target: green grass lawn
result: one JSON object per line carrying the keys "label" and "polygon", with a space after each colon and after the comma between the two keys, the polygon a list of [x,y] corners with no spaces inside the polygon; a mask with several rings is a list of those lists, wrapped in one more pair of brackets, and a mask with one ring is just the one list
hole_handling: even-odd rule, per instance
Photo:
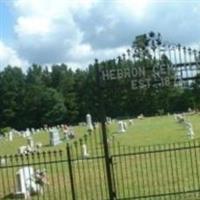
{"label": "green grass lawn", "polygon": [[[17,151],[20,146],[27,145],[27,138],[25,138],[17,136],[13,138],[13,141],[8,141],[8,139],[6,139],[0,140],[0,155],[10,155],[15,154],[19,151]],[[60,133],[60,137],[62,141],[62,143],[54,147],[50,146],[49,134],[46,132],[39,132],[41,133],[36,133],[36,134],[32,136],[35,143],[40,142],[41,142],[43,146],[41,149],[41,151],[57,150],[59,149],[64,150],[66,147],[66,141],[64,138],[64,137],[63,133]],[[71,140],[70,142],[72,142],[76,140],[79,140],[80,137],[81,139],[86,132],[87,134],[87,130],[86,127],[82,127],[76,126],[74,127],[73,127],[76,133],[76,137],[75,140]]]}
{"label": "green grass lawn", "polygon": [[[134,119],[134,124],[128,126],[128,131],[124,134],[120,134],[117,132],[118,126],[117,122],[113,122],[112,124],[107,127],[108,133],[108,137],[120,142],[122,145],[133,146],[142,146],[160,144],[166,144],[171,143],[182,142],[190,140],[190,138],[188,138],[186,129],[182,125],[175,122],[174,118],[171,114],[170,116],[154,117],[147,117],[142,120]],[[27,138],[17,137],[11,142],[4,140],[0,140],[0,155],[5,155],[16,154],[18,147],[27,144]],[[43,146],[42,150],[46,151],[62,149],[63,151],[66,147],[66,141],[64,141],[64,137],[61,133],[61,138],[63,139],[63,143],[54,147],[49,146],[49,137],[48,133],[44,132],[42,133],[38,133],[33,136],[34,142],[42,142]],[[195,139],[200,138],[200,115],[189,115],[185,118],[192,123],[195,135]],[[75,140],[70,141],[72,142],[78,140],[83,137],[84,134],[87,134],[87,130],[85,126],[81,126],[74,127],[76,134]],[[100,144],[100,137],[96,138],[92,137],[91,140],[97,139],[97,143]],[[101,131],[97,130],[99,133]]]}
{"label": "green grass lawn", "polygon": [[[129,126],[128,131],[124,134],[117,134],[116,132],[117,128],[117,124],[114,124],[109,127],[109,133],[113,135],[116,140],[120,141],[121,144],[133,146],[143,146],[147,145],[164,144],[180,142],[184,142],[190,140],[190,138],[188,138],[186,128],[182,125],[177,123],[172,115],[168,116],[156,117],[151,117],[145,118],[142,120],[136,119],[134,120],[134,124]],[[195,139],[196,139],[200,138],[200,115],[193,115],[189,116],[189,115],[185,118],[188,120],[192,123],[195,135]]]}
{"label": "green grass lawn", "polygon": [[[145,152],[171,148],[189,147],[191,139],[187,135],[186,129],[175,121],[173,116],[164,116],[160,117],[149,117],[142,120],[134,119],[134,124],[129,126],[126,133],[118,133],[118,123],[114,121],[111,125],[107,126],[110,150],[112,154],[114,179],[116,184],[117,194],[118,198],[141,196],[151,194],[159,194],[178,191],[186,191],[196,189],[200,189],[200,170],[198,166],[200,166],[200,148],[181,149],[174,151],[166,151],[149,154],[140,152]],[[16,181],[14,178],[17,171],[21,166],[31,165],[36,169],[46,168],[50,184],[45,187],[45,191],[43,195],[33,197],[32,199],[43,199],[48,200],[61,199],[72,199],[68,163],[68,158],[66,154],[66,140],[61,144],[54,147],[49,147],[49,138],[48,133],[43,132],[33,136],[35,142],[42,142],[43,146],[42,151],[48,152],[44,154],[39,154],[22,157],[8,157],[7,166],[0,168],[0,198],[11,199],[10,195],[16,190]],[[72,162],[73,177],[77,199],[84,200],[98,200],[108,199],[108,195],[103,154],[102,141],[100,126],[95,132],[88,134],[85,126],[74,127],[76,134],[76,138],[70,141],[70,150],[73,161]],[[17,136],[12,142],[6,141],[0,141],[0,155],[12,155],[16,154],[18,146],[27,144],[26,139]],[[195,137],[194,141],[197,146],[200,144],[200,115],[193,115],[185,117],[192,123],[194,129]],[[87,144],[89,154],[91,159],[82,159],[82,143]],[[185,199],[192,200],[194,196],[190,196],[184,195],[176,197],[170,197],[148,198],[151,199]]]}

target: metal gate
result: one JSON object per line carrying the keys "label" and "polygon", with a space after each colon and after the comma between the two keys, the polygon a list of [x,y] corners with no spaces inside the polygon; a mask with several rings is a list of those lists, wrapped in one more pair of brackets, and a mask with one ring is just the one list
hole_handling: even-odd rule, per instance
{"label": "metal gate", "polygon": [[[99,97],[99,109],[100,113],[99,118],[102,125],[102,129],[106,168],[109,196],[110,200],[119,199],[157,199],[176,198],[176,194],[180,200],[180,194],[188,194],[197,192],[199,195],[199,171],[197,167],[199,157],[197,152],[199,145],[191,147],[162,147],[158,149],[140,149],[135,152],[124,147],[122,153],[112,154],[108,146],[106,126],[106,112],[104,102],[104,91],[109,88],[111,90],[123,90],[123,87],[129,87],[133,90],[157,90],[164,88],[176,87],[189,89],[195,81],[200,78],[200,52],[189,48],[183,47],[179,44],[171,44],[162,40],[161,35],[150,32],[151,33],[138,36],[133,44],[132,48],[127,50],[127,52],[116,58],[118,59],[112,59],[106,62],[99,62],[96,59],[95,63],[97,74],[97,86]],[[119,80],[123,80],[123,84],[118,84]],[[183,163],[181,159],[187,159]],[[189,180],[188,185],[186,182]],[[110,88],[110,82],[112,88]],[[190,160],[195,160],[194,162]]]}

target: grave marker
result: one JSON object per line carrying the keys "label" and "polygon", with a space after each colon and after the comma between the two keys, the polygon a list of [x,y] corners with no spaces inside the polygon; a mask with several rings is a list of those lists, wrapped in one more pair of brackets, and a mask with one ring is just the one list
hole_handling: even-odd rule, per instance
{"label": "grave marker", "polygon": [[187,122],[185,123],[186,125],[187,131],[187,135],[191,138],[189,139],[194,139],[194,135],[195,135],[193,130],[193,126],[192,126],[191,122]]}
{"label": "grave marker", "polygon": [[86,117],[86,121],[88,130],[92,131],[93,130],[92,119],[91,115],[89,114],[87,114]]}
{"label": "grave marker", "polygon": [[35,187],[35,183],[33,182],[32,178],[34,175],[34,171],[32,167],[24,167],[20,169],[19,170],[16,174],[17,182],[17,187],[16,196],[21,196],[25,198],[26,199],[30,197],[32,189],[33,188]]}
{"label": "grave marker", "polygon": [[50,145],[53,146],[57,145],[61,143],[60,138],[59,132],[57,128],[53,128],[49,131],[50,137]]}
{"label": "grave marker", "polygon": [[118,132],[123,133],[125,132],[124,122],[123,121],[119,121],[118,124]]}
{"label": "grave marker", "polygon": [[9,141],[13,141],[13,134],[12,130],[8,133],[8,137]]}
{"label": "grave marker", "polygon": [[27,140],[28,146],[31,146],[29,147],[34,148],[34,142],[32,137],[28,137]]}
{"label": "grave marker", "polygon": [[82,145],[83,153],[83,158],[88,158],[89,157],[89,153],[88,153],[86,144],[84,144]]}

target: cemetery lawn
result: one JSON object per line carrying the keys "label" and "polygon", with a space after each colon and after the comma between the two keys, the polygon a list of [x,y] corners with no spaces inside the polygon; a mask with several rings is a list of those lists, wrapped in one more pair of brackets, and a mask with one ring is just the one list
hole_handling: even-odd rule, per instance
{"label": "cemetery lawn", "polygon": [[[187,132],[186,128],[182,125],[176,122],[172,114],[171,116],[151,117],[145,118],[142,120],[136,119],[134,120],[134,124],[129,126],[127,132],[124,134],[119,134],[115,132],[117,129],[116,125],[111,126],[109,130],[109,131],[117,141],[119,141],[121,145],[136,146],[143,146],[161,144],[166,144],[184,142],[192,140],[187,136]],[[194,139],[199,139],[200,137],[200,115],[188,115],[187,117],[186,115],[186,120],[191,122],[193,126],[193,128],[195,135]]]}
{"label": "cemetery lawn", "polygon": [[[133,119],[133,124],[128,126],[128,130],[124,133],[117,133],[118,127],[117,121],[112,123],[112,124],[107,126],[108,134],[109,139],[117,141],[122,145],[129,146],[143,146],[161,144],[168,144],[172,143],[183,142],[191,140],[187,135],[187,131],[185,127],[175,121],[173,115],[168,116],[148,117],[141,120],[139,119]],[[0,141],[0,155],[11,155],[16,154],[19,147],[23,145],[27,145],[27,138],[18,137],[14,137],[12,142],[4,139]],[[48,133],[42,132],[34,135],[33,138],[34,142],[40,142],[43,144],[42,151],[65,150],[66,148],[66,142],[64,139],[64,135],[61,135],[62,143],[58,145],[53,147],[49,145],[49,137]],[[189,115],[185,118],[192,123],[195,135],[195,139],[200,139],[200,114],[197,115]],[[88,133],[87,132],[87,128],[83,126],[75,126],[74,129],[76,134],[76,138],[68,142],[80,141],[78,140]],[[90,148],[90,142],[92,141],[94,146],[94,142],[97,142],[97,145],[101,143],[101,137],[97,137],[92,136],[88,136],[88,148]],[[100,134],[101,130],[96,131]],[[128,119],[127,122],[128,125]]]}
{"label": "cemetery lawn", "polygon": [[[27,138],[25,138],[17,136],[18,137],[13,137],[13,141],[8,141],[8,139],[4,139],[0,140],[0,155],[10,155],[17,154],[18,151],[17,151],[20,146],[27,145]],[[66,141],[64,140],[64,136],[62,133],[60,136],[62,143],[54,147],[50,146],[49,141],[49,134],[46,132],[39,132],[41,133],[37,133],[34,135],[32,137],[35,143],[42,143],[42,146],[41,151],[49,151],[60,150],[64,150],[66,147]],[[88,132],[87,131],[86,127],[83,127],[75,126],[74,129],[76,133],[76,140],[78,140],[83,137],[84,133]],[[73,141],[75,140],[71,140],[71,142]]]}
{"label": "cemetery lawn", "polygon": [[[170,174],[174,173],[170,169],[170,161],[177,159],[178,155],[177,169],[183,169],[183,174],[187,174],[187,167],[191,160],[186,160],[182,161],[185,155],[185,151],[180,151],[180,153],[170,154],[169,152],[153,155],[158,159],[165,158],[165,166],[156,162],[150,166],[153,168],[158,167],[158,170],[151,170],[152,175],[148,175],[144,186],[143,180],[145,171],[145,166],[153,161],[150,161],[151,156],[141,156],[138,161],[138,155],[127,157],[114,157],[114,169],[116,178],[118,185],[118,195],[124,197],[130,193],[132,194],[135,192],[142,195],[148,190],[154,193],[158,193],[163,190],[173,191],[173,185],[183,185],[183,190],[188,190],[192,184],[193,179],[187,179],[187,176],[179,176],[179,173],[175,174],[173,180],[169,179],[166,173],[163,173],[164,168]],[[40,199],[51,200],[58,199],[71,199],[70,180],[68,168],[68,163],[66,159],[66,142],[61,134],[62,143],[56,146],[50,146],[48,133],[43,132],[33,135],[34,142],[41,142],[43,145],[41,151],[52,151],[63,150],[64,154],[55,153],[47,154],[45,158],[42,153],[39,158],[37,155],[31,156],[26,160],[11,161],[11,164],[18,164],[11,168],[2,168],[0,171],[0,178],[4,178],[4,188],[0,180],[0,197],[12,194],[16,187],[16,180],[15,175],[21,165],[33,165],[35,169],[41,169],[45,168],[49,177],[50,183],[45,189],[44,195],[40,197],[36,196],[32,198],[33,200]],[[87,129],[84,125],[74,127],[76,138],[68,142],[72,143],[76,141],[75,149],[73,144],[71,150],[73,163],[72,164],[73,168],[77,199],[94,199],[97,193],[102,193],[106,197],[107,193],[105,173],[104,160],[103,156],[101,131],[97,128],[95,133],[89,134],[86,140]],[[142,120],[137,119],[133,119],[134,124],[128,126],[126,133],[117,133],[118,127],[117,121],[107,126],[109,140],[113,146],[118,143],[123,147],[130,146],[134,147],[151,145],[176,143],[190,141],[187,135],[187,131],[183,125],[177,123],[173,116],[162,116],[158,117],[147,117]],[[17,137],[11,143],[7,140],[0,140],[0,155],[15,155],[19,146],[23,145],[27,145],[27,138]],[[185,118],[192,123],[195,135],[195,140],[199,140],[200,136],[200,115],[192,115]],[[83,159],[81,148],[84,142],[87,146],[90,156],[94,159]],[[194,149],[187,153],[189,153],[194,156],[198,152]],[[122,180],[126,180],[127,185],[126,189],[123,188]],[[159,180],[150,187],[148,183],[152,183],[155,179]],[[138,181],[133,183],[132,177],[138,177]],[[162,179],[165,184],[160,184],[159,179]],[[142,184],[143,190],[138,192],[138,190]],[[198,159],[198,167],[200,164],[200,160]],[[199,151],[197,155],[200,155]],[[11,199],[9,197],[5,199]]]}

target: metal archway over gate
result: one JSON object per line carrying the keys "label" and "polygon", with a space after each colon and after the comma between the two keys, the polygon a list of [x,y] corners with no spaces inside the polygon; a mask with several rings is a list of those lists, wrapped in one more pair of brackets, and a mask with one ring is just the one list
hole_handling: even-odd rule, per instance
{"label": "metal archway over gate", "polygon": [[190,89],[200,80],[200,51],[190,48],[184,47],[179,44],[172,44],[162,41],[161,35],[150,32],[151,33],[138,36],[134,42],[132,48],[127,50],[127,52],[116,58],[107,61],[99,62],[97,59],[95,63],[97,71],[97,82],[99,94],[100,114],[99,118],[102,125],[107,181],[109,189],[109,199],[188,199],[190,194],[200,195],[200,186],[199,181],[200,171],[197,166],[199,165],[200,147],[198,141],[180,145],[161,145],[159,148],[155,147],[133,148],[123,147],[116,146],[112,148],[108,145],[106,126],[106,117],[107,113],[105,103],[105,90],[116,91],[120,91],[119,90],[134,94],[135,91],[166,90],[172,88]]}

